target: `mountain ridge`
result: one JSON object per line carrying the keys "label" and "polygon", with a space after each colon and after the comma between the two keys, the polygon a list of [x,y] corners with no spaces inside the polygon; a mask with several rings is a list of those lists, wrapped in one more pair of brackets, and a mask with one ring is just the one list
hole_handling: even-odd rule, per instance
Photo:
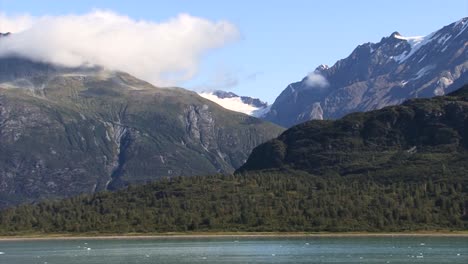
{"label": "mountain ridge", "polygon": [[463,162],[468,158],[468,132],[466,124],[468,120],[468,84],[458,90],[445,96],[441,96],[430,99],[410,99],[397,106],[389,106],[382,109],[363,113],[353,113],[335,121],[329,120],[315,120],[302,123],[287,130],[277,138],[262,144],[255,148],[247,161],[237,172],[264,170],[301,170],[317,175],[338,174],[342,176],[364,173],[385,181],[401,177],[411,178],[413,174],[428,174],[424,177],[440,178],[447,169],[462,178],[466,177],[464,173],[468,168]]}
{"label": "mountain ridge", "polygon": [[112,190],[121,188],[131,183],[137,184],[163,177],[186,176],[215,173],[230,173],[244,162],[253,147],[262,142],[280,133],[283,129],[277,126],[243,114],[228,111],[193,92],[180,88],[157,88],[126,73],[106,70],[98,67],[70,69],[18,58],[1,58],[0,63],[0,143],[2,147],[0,154],[0,207],[46,198],[63,197],[107,189]]}
{"label": "mountain ridge", "polygon": [[116,192],[101,192],[91,195],[83,195],[62,200],[45,201],[0,210],[0,234],[8,235],[27,234],[85,234],[90,232],[105,234],[188,232],[236,232],[240,231],[275,232],[375,232],[444,231],[465,230],[468,226],[468,164],[468,84],[455,92],[430,99],[410,99],[403,104],[365,113],[352,113],[339,120],[313,120],[292,127],[278,137],[255,148],[247,163],[235,175],[219,175],[165,178],[140,186],[130,186]]}
{"label": "mountain ridge", "polygon": [[321,65],[311,74],[320,76],[326,83],[310,81],[308,76],[298,82],[289,84],[283,92],[279,95],[266,115],[265,119],[281,125],[287,127],[312,119],[336,119],[352,112],[378,109],[385,106],[398,104],[409,98],[431,97],[435,95],[441,95],[451,92],[468,81],[468,59],[466,49],[468,34],[468,18],[466,17],[424,37],[402,37],[397,31],[377,43],[365,43],[356,47],[348,57],[337,61],[332,67]]}

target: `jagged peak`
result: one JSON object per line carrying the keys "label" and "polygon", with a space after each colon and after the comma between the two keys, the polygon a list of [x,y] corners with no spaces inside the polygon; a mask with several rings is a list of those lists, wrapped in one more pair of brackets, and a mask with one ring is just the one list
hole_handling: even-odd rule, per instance
{"label": "jagged peak", "polygon": [[465,17],[459,20],[454,23],[454,27],[458,26],[460,24],[464,24],[468,22],[468,17]]}
{"label": "jagged peak", "polygon": [[468,27],[468,17],[465,17],[454,23],[453,24],[453,30],[455,30],[457,34],[456,37],[457,37],[463,33]]}
{"label": "jagged peak", "polygon": [[395,38],[401,39],[400,38],[402,35],[397,31],[393,32],[390,36],[390,37]]}
{"label": "jagged peak", "polygon": [[329,66],[325,64],[321,64],[317,67],[316,67],[315,71],[321,71],[329,69]]}
{"label": "jagged peak", "polygon": [[225,91],[219,90],[215,90],[211,92],[213,94],[220,98],[226,98],[241,97],[236,94],[232,92]]}
{"label": "jagged peak", "polygon": [[404,40],[410,42],[418,42],[422,41],[425,37],[426,36],[416,36],[406,37],[400,34],[400,33],[396,31],[392,33],[390,37],[391,38],[402,40]]}

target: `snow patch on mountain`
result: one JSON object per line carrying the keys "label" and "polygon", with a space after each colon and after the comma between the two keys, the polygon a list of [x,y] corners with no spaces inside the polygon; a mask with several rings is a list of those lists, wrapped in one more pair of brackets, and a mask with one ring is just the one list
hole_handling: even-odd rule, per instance
{"label": "snow patch on mountain", "polygon": [[432,70],[436,68],[436,66],[434,65],[430,65],[426,66],[422,68],[416,73],[416,77],[415,77],[410,80],[415,80],[419,79],[430,72]]}
{"label": "snow patch on mountain", "polygon": [[240,96],[227,97],[223,98],[218,97],[214,92],[203,92],[198,94],[199,95],[221,106],[226,109],[246,114],[252,116],[257,117],[261,117],[265,115],[270,109],[270,105],[262,106],[257,106],[249,104],[244,102]]}
{"label": "snow patch on mountain", "polygon": [[394,34],[394,36],[395,38],[408,41],[409,44],[413,47],[419,43],[424,40],[425,37],[423,36],[421,36],[405,37],[398,34]]}
{"label": "snow patch on mountain", "polygon": [[454,28],[460,27],[458,26],[461,25],[461,30],[460,28],[459,33],[453,38],[456,38],[462,34],[466,29],[467,27],[468,29],[468,18],[466,17],[460,20],[455,23]]}
{"label": "snow patch on mountain", "polygon": [[425,45],[431,41],[434,34],[435,33],[433,33],[426,36],[404,37],[398,34],[394,34],[393,36],[398,39],[407,41],[408,45],[409,44],[411,48],[407,53],[406,51],[399,55],[392,58],[397,62],[400,63],[400,64],[404,62],[414,54],[423,46]]}

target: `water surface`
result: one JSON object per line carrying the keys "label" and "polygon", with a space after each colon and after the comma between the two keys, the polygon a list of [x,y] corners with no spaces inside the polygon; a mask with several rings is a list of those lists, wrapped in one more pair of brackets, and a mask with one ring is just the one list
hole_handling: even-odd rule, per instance
{"label": "water surface", "polygon": [[103,240],[60,240],[38,241],[0,241],[0,264],[79,264],[90,263],[94,264],[137,263],[141,264],[160,263],[439,263],[468,263],[468,237],[304,237],[300,238],[225,238],[143,239]]}

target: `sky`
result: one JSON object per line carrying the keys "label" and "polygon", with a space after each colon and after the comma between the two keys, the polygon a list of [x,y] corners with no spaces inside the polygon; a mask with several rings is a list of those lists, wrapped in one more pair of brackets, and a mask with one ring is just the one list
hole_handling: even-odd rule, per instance
{"label": "sky", "polygon": [[[272,103],[289,83],[301,80],[321,64],[333,65],[337,60],[347,57],[356,46],[368,42],[376,42],[395,31],[399,32],[404,36],[419,36],[426,35],[446,25],[468,16],[468,0],[394,0],[390,1],[338,0],[317,1],[307,0],[236,1],[194,0],[148,1],[88,0],[72,1],[50,0],[0,0],[0,31],[18,31],[21,23],[34,28],[17,41],[10,44],[11,52],[26,53],[39,59],[74,63],[91,62],[108,64],[148,80],[157,86],[178,86],[198,91],[219,89],[259,98]],[[67,51],[60,53],[59,48],[69,46]],[[85,53],[73,58],[77,51]],[[89,43],[80,39],[91,39]]]}

